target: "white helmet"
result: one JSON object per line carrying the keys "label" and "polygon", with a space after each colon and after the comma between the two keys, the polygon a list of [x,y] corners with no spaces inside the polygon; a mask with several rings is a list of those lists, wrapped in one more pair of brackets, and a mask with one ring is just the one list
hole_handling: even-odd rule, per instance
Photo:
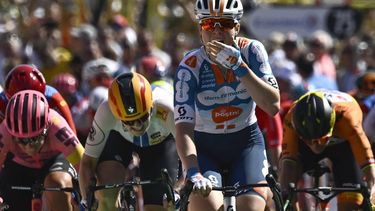
{"label": "white helmet", "polygon": [[243,14],[243,8],[241,0],[196,0],[195,9],[196,20],[201,20],[205,18],[213,17],[222,18],[229,18],[237,20],[240,20]]}
{"label": "white helmet", "polygon": [[82,79],[83,81],[87,81],[96,76],[99,74],[106,74],[110,76],[114,76],[112,75],[119,69],[119,65],[116,61],[102,57],[103,58],[96,59],[89,61],[84,65],[82,73]]}
{"label": "white helmet", "polygon": [[108,88],[101,86],[99,86],[92,90],[89,96],[89,107],[93,109],[93,110],[97,110],[97,109],[102,102],[108,99]]}

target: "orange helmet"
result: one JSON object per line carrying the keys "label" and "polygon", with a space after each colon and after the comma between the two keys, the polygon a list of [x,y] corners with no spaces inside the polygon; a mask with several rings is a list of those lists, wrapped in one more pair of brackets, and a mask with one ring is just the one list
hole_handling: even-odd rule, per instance
{"label": "orange helmet", "polygon": [[141,118],[148,113],[151,109],[153,105],[152,96],[152,90],[149,82],[145,77],[138,73],[125,73],[116,77],[109,88],[108,96],[108,100],[109,106],[113,115],[117,118],[123,121],[133,121]]}

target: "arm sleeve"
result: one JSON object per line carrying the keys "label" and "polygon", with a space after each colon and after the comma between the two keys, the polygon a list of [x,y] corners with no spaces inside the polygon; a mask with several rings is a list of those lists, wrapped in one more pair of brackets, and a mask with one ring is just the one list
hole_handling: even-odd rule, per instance
{"label": "arm sleeve", "polygon": [[291,113],[292,109],[291,108],[285,117],[283,124],[283,137],[281,158],[284,158],[297,159],[298,153],[298,143],[299,139],[297,134],[292,125],[291,120]]}
{"label": "arm sleeve", "polygon": [[64,154],[67,160],[79,170],[79,163],[83,156],[84,149],[77,137],[64,118],[58,113],[52,109],[51,110],[50,114],[51,124],[48,132],[50,137],[54,139],[53,143],[56,147],[56,148]]}
{"label": "arm sleeve", "polygon": [[98,108],[95,114],[93,122],[86,141],[85,148],[85,154],[91,157],[95,158],[99,158],[104,148],[109,135],[110,131],[115,128],[115,125],[117,121],[111,112],[107,101],[101,104]]}
{"label": "arm sleeve", "polygon": [[51,107],[56,109],[65,119],[75,134],[76,134],[76,129],[69,106],[65,100],[61,95],[59,92],[55,92],[52,96],[50,104],[51,104]]}
{"label": "arm sleeve", "polygon": [[338,137],[348,141],[351,147],[352,151],[357,163],[361,168],[369,164],[374,163],[374,159],[372,149],[371,151],[371,146],[362,126],[362,119],[363,117],[362,112],[359,106],[356,102],[352,102],[350,105],[346,106],[340,113],[340,117],[336,122],[334,131],[334,135]]}
{"label": "arm sleeve", "polygon": [[195,123],[195,90],[197,86],[197,81],[195,77],[191,71],[181,65],[177,70],[174,82],[174,120],[176,124],[182,122]]}

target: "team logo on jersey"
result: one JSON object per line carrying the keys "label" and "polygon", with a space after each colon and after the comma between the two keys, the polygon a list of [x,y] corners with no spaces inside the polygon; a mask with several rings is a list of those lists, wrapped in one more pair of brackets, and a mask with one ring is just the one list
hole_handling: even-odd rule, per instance
{"label": "team logo on jersey", "polygon": [[185,64],[192,68],[195,68],[197,63],[197,59],[196,56],[192,56],[188,58],[185,62]]}
{"label": "team logo on jersey", "polygon": [[268,76],[267,80],[266,78],[268,84],[269,84],[274,87],[274,88],[279,89],[276,79],[274,76]]}
{"label": "team logo on jersey", "polygon": [[215,123],[221,123],[226,121],[231,120],[237,117],[242,113],[242,109],[238,107],[230,106],[221,106],[223,107],[214,108],[216,109],[212,110],[212,118]]}
{"label": "team logo on jersey", "polygon": [[[97,145],[103,142],[104,140],[104,133],[99,127],[95,127],[93,125],[90,129],[87,140],[86,144],[92,146]],[[96,124],[95,120],[93,123]]]}
{"label": "team logo on jersey", "polygon": [[168,111],[165,109],[161,107],[158,107],[157,110],[156,116],[161,119],[165,121],[166,121],[168,115]]}
{"label": "team logo on jersey", "polygon": [[192,77],[191,73],[188,70],[184,69],[180,69],[177,74],[177,81],[175,87],[176,87],[175,94],[175,100],[178,102],[184,102],[188,100],[188,98],[189,84],[188,84]]}
{"label": "team logo on jersey", "polygon": [[161,132],[159,131],[150,135],[151,141],[150,139],[150,144],[153,145],[160,143],[164,140],[162,137]]}
{"label": "team logo on jersey", "polygon": [[[194,113],[193,112],[189,107],[181,106],[180,105],[177,109],[177,105],[174,110],[175,114],[175,121],[184,120],[190,121],[194,120],[194,118],[190,116],[187,115],[188,113],[187,109],[189,109],[190,113]],[[176,113],[178,113],[178,115],[176,118]]]}

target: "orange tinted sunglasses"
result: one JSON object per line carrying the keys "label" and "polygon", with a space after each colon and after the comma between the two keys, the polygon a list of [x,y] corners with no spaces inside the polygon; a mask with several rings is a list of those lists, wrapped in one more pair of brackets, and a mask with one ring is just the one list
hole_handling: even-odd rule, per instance
{"label": "orange tinted sunglasses", "polygon": [[235,20],[231,19],[222,19],[212,18],[208,18],[200,21],[200,25],[202,29],[202,30],[211,32],[215,30],[216,26],[219,26],[222,31],[227,32],[234,28],[237,22]]}

